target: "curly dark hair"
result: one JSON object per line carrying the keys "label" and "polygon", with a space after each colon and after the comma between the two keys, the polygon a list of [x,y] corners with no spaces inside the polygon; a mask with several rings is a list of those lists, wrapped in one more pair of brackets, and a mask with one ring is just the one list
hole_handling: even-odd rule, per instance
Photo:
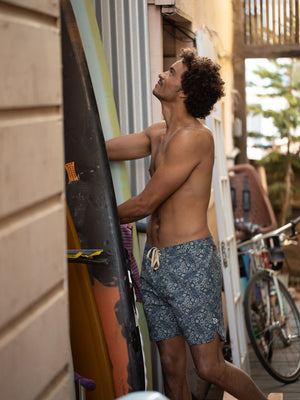
{"label": "curly dark hair", "polygon": [[220,66],[207,57],[198,57],[195,49],[189,48],[185,48],[180,51],[179,57],[182,58],[183,63],[187,66],[188,70],[183,73],[182,78],[182,90],[187,96],[185,103],[187,111],[195,118],[204,118],[209,115],[214,105],[221,97],[225,95],[224,90],[224,82],[219,74]]}

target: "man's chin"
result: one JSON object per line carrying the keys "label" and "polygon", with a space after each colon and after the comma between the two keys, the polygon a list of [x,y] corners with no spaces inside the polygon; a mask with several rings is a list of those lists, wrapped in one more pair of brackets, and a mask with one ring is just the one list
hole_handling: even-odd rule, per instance
{"label": "man's chin", "polygon": [[156,98],[160,99],[160,95],[156,92],[155,87],[152,92],[152,93]]}

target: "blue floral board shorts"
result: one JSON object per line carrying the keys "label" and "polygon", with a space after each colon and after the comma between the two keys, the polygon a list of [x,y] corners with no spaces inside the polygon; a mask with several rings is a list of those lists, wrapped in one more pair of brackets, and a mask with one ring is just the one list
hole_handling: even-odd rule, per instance
{"label": "blue floral board shorts", "polygon": [[212,341],[217,333],[224,342],[225,334],[222,304],[222,274],[220,257],[212,236],[206,238],[188,242],[182,244],[161,248],[152,247],[147,244],[145,246],[141,276],[141,291],[145,313],[148,324],[150,339],[155,342],[164,340],[179,335],[184,336],[189,345],[203,344]]}

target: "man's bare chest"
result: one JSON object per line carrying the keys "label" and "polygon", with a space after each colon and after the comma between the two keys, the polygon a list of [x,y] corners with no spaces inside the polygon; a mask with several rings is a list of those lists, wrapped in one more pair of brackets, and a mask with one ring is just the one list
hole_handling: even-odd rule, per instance
{"label": "man's bare chest", "polygon": [[165,136],[166,135],[162,135],[154,141],[151,147],[151,160],[149,170],[151,177],[162,162],[163,163],[166,157],[170,141],[170,140],[166,139]]}

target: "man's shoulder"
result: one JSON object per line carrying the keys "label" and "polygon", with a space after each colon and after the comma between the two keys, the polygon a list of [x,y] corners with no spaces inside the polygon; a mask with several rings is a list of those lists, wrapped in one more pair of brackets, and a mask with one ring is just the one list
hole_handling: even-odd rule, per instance
{"label": "man's shoulder", "polygon": [[163,119],[162,121],[156,122],[151,125],[147,128],[148,131],[152,133],[159,132],[162,130],[166,130],[166,123]]}
{"label": "man's shoulder", "polygon": [[181,137],[184,141],[184,139],[191,142],[195,145],[200,144],[198,145],[203,145],[203,143],[211,144],[212,146],[213,142],[213,137],[212,133],[209,128],[205,125],[197,121],[197,123],[190,126],[187,126],[180,129],[178,133],[178,137]]}
{"label": "man's shoulder", "polygon": [[146,135],[151,139],[156,137],[160,135],[166,131],[166,123],[165,121],[162,121],[154,123],[148,127],[145,131]]}
{"label": "man's shoulder", "polygon": [[197,118],[194,128],[195,132],[197,132],[202,135],[205,136],[205,135],[210,136],[212,136],[212,133],[210,129],[203,123],[199,120]]}

